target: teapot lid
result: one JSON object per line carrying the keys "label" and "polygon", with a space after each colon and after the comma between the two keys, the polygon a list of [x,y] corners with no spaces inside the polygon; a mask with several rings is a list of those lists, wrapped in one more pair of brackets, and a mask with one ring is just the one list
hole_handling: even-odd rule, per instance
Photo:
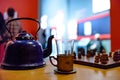
{"label": "teapot lid", "polygon": [[33,36],[25,31],[23,31],[16,36],[16,40],[33,40],[35,38]]}

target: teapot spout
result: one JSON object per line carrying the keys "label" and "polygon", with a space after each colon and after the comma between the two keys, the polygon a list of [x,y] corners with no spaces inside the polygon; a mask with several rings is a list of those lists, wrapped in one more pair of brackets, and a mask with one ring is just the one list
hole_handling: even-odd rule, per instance
{"label": "teapot spout", "polygon": [[45,50],[44,48],[43,54],[43,58],[45,58],[49,56],[52,52],[52,39],[55,37],[53,35],[49,37],[48,40],[47,46]]}

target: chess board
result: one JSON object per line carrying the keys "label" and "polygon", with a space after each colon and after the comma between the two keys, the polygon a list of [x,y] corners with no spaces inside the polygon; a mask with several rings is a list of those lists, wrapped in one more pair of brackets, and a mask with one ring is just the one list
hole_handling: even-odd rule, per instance
{"label": "chess board", "polygon": [[94,62],[95,58],[96,57],[92,57],[88,58],[86,56],[82,56],[81,59],[74,59],[74,64],[78,64],[88,66],[95,67],[95,68],[108,69],[116,67],[119,67],[120,66],[120,62],[117,62],[113,61],[113,59],[109,57],[109,60],[107,64],[102,64],[101,62],[97,63]]}

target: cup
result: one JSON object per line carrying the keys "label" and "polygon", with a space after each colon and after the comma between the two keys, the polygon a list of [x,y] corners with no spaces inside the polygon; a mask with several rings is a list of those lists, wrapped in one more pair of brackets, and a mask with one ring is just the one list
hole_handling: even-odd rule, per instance
{"label": "cup", "polygon": [[[56,44],[56,49],[57,53],[56,51],[57,55],[56,56],[54,55],[55,56],[50,56],[49,58],[52,65],[56,67],[58,69],[55,69],[55,72],[60,72],[69,73],[73,73],[76,71],[74,70],[73,69],[73,59],[74,57],[72,53],[73,53],[74,41],[72,40],[67,40],[63,39],[59,40],[57,39],[55,40]],[[56,62],[58,63],[55,63]]]}
{"label": "cup", "polygon": [[[49,57],[50,61],[53,66],[57,67],[57,69],[58,71],[67,72],[73,71],[73,56],[70,54],[58,54],[57,57],[51,56]],[[53,59],[57,61],[56,65],[54,60],[53,62]]]}

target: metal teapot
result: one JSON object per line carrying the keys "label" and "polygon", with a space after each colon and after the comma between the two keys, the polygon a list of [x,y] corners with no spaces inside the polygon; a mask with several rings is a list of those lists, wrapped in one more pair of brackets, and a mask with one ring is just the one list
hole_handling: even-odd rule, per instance
{"label": "metal teapot", "polygon": [[[19,33],[16,38],[15,40],[12,40],[7,43],[5,52],[5,56],[3,61],[1,65],[2,68],[4,69],[17,70],[32,69],[40,67],[43,67],[45,64],[44,58],[48,57],[51,54],[52,50],[52,40],[54,36],[51,36],[49,37],[46,49],[43,50],[41,44],[37,41],[35,41],[33,36],[25,31],[24,31],[20,33]],[[39,31],[40,27],[40,22],[32,18],[14,18],[16,19],[9,20],[6,24],[6,26],[12,21],[17,20],[31,20],[37,22],[39,25],[39,27],[36,33]],[[8,33],[12,33],[7,29],[7,26],[6,29],[10,32]],[[12,35],[11,36],[12,38]]]}

